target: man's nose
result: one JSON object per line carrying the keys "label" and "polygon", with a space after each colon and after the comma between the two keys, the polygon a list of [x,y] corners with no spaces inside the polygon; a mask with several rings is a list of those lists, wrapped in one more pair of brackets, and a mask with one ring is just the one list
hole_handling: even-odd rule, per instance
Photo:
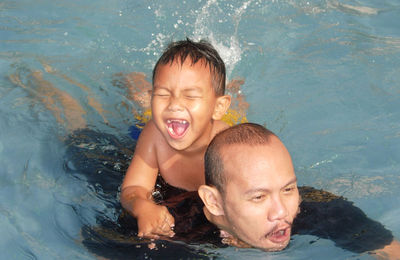
{"label": "man's nose", "polygon": [[285,204],[280,196],[277,196],[273,198],[273,201],[269,210],[268,216],[268,220],[271,221],[273,221],[283,219],[288,215],[288,212]]}

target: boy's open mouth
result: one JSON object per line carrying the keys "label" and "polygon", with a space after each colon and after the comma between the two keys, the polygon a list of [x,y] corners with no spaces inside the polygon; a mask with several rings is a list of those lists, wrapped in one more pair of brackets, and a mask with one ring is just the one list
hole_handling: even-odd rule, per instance
{"label": "boy's open mouth", "polygon": [[185,135],[187,130],[189,126],[189,124],[186,120],[174,119],[168,119],[166,123],[167,123],[167,127],[169,135],[173,138],[176,139],[181,138]]}

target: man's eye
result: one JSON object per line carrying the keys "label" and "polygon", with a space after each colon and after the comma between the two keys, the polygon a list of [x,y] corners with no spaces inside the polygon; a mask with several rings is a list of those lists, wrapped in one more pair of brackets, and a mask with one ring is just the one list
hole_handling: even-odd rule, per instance
{"label": "man's eye", "polygon": [[284,190],[285,193],[289,193],[294,191],[294,189],[295,191],[297,187],[295,186],[289,186],[291,187],[286,187]]}
{"label": "man's eye", "polygon": [[265,197],[265,195],[257,195],[255,196],[254,197],[253,195],[252,200],[258,202],[256,201],[260,201],[264,199]]}

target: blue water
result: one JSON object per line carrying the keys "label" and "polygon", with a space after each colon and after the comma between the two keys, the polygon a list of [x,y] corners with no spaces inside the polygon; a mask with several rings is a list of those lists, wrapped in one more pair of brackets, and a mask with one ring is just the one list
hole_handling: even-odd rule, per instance
{"label": "blue water", "polygon": [[[153,66],[163,49],[171,40],[208,38],[220,52],[228,68],[228,80],[238,77],[245,79],[242,91],[249,105],[247,116],[249,120],[266,125],[282,138],[292,155],[300,185],[309,185],[345,196],[370,217],[382,223],[400,240],[399,203],[400,181],[400,2],[395,0],[374,1],[370,0],[336,1],[332,0],[287,1],[139,1],[117,0],[79,1],[20,0],[0,2],[0,259],[96,259],[82,244],[81,229],[83,225],[96,225],[96,215],[115,217],[115,211],[101,193],[86,182],[67,173],[65,169],[65,138],[76,125],[81,125],[120,137],[126,136],[134,120],[131,110],[139,107],[130,100],[124,88],[116,87],[113,81],[118,73],[143,72],[149,77]],[[332,241],[311,237],[295,236],[288,249],[278,253],[266,253],[256,250],[215,249],[204,247],[211,254],[224,259],[371,259],[368,254],[358,255],[336,247]],[[70,114],[62,109],[65,104],[72,105],[76,111]],[[53,103],[43,98],[43,90],[54,98]],[[35,80],[32,75],[39,75],[42,81]]]}

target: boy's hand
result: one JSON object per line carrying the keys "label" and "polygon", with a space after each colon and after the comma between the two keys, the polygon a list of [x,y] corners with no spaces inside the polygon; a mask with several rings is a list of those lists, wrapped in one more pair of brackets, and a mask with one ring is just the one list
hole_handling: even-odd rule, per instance
{"label": "boy's hand", "polygon": [[175,234],[173,230],[174,226],[174,220],[173,216],[169,213],[168,209],[164,206],[154,204],[152,201],[142,201],[147,205],[143,205],[143,210],[139,213],[137,217],[138,227],[138,237],[144,237],[152,239],[157,239],[161,236],[173,237]]}

